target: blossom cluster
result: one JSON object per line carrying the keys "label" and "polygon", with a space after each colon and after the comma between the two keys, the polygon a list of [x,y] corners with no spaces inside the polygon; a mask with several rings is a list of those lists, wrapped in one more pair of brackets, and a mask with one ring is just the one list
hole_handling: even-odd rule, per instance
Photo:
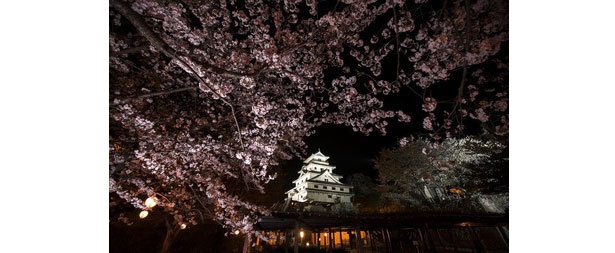
{"label": "blossom cluster", "polygon": [[[193,1],[183,2],[144,0],[111,0],[110,59],[110,91],[114,99],[110,106],[110,192],[138,209],[143,209],[143,199],[153,194],[164,197],[156,208],[169,214],[177,224],[194,224],[203,217],[215,220],[231,231],[250,232],[259,215],[267,214],[267,209],[242,198],[245,192],[264,192],[266,185],[276,178],[275,169],[279,161],[306,154],[304,138],[324,124],[344,125],[364,134],[378,133],[385,134],[390,121],[410,122],[413,117],[433,136],[440,136],[443,128],[447,138],[455,131],[462,132],[464,118],[495,126],[491,131],[505,136],[508,132],[508,112],[507,75],[491,75],[477,65],[491,61],[508,38],[507,7],[498,1],[475,1],[467,9],[461,1],[454,1],[437,12],[425,1],[342,1],[333,7],[312,0],[275,2],[247,1]],[[446,105],[447,98],[430,95],[435,83],[449,79],[461,69],[468,73],[460,85],[451,85],[450,89],[458,91],[452,108]],[[388,106],[383,98],[409,89],[417,93],[418,115]],[[497,61],[499,72],[507,72],[507,63]]]}

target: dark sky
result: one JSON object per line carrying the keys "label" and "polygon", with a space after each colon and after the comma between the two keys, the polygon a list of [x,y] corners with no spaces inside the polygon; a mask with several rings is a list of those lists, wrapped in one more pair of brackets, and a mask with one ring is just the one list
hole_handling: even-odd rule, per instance
{"label": "dark sky", "polygon": [[[373,166],[373,161],[382,148],[392,148],[396,146],[398,138],[402,137],[402,133],[401,129],[389,132],[385,137],[376,132],[366,137],[364,134],[354,132],[350,127],[340,126],[323,126],[317,129],[316,134],[306,138],[306,142],[308,146],[308,156],[320,150],[323,154],[330,157],[329,163],[337,167],[334,172],[346,177],[355,173],[362,173],[375,179],[377,177],[377,173]],[[291,177],[296,177],[296,173],[301,168],[303,159],[308,157],[296,158],[283,164],[283,169],[290,172]],[[405,129],[410,129],[407,125]]]}
{"label": "dark sky", "polygon": [[[279,175],[288,178],[287,189],[293,188],[292,180],[296,179],[303,160],[320,149],[322,153],[330,157],[329,162],[338,168],[333,172],[347,177],[355,173],[361,173],[370,177],[375,180],[377,176],[373,161],[381,150],[387,148],[396,148],[399,138],[412,136],[428,138],[422,126],[422,118],[428,115],[420,109],[423,102],[423,96],[432,96],[438,99],[438,105],[439,109],[446,108],[450,111],[457,96],[457,91],[462,79],[462,70],[458,69],[452,73],[448,79],[434,84],[427,90],[423,90],[414,85],[402,86],[399,92],[386,95],[376,95],[385,103],[382,109],[395,111],[402,110],[413,118],[410,123],[400,123],[396,119],[388,120],[387,133],[384,137],[378,132],[373,132],[368,136],[354,132],[351,127],[330,125],[321,126],[317,129],[315,134],[306,138],[307,148],[308,153],[305,157],[295,158],[289,161],[282,161],[280,168],[285,171]],[[381,78],[390,81],[396,80],[396,72],[397,60],[394,54],[390,54],[382,60],[382,73]],[[375,31],[380,31],[386,24],[378,18],[362,35],[366,41]],[[464,134],[479,134],[482,128],[473,121],[464,121],[465,127]],[[333,68],[325,71],[325,82],[329,82],[335,77],[339,76],[339,69]],[[502,49],[494,58],[502,58],[508,55],[508,42],[502,44]],[[346,52],[341,55],[345,62],[351,64],[359,64]],[[400,63],[403,68],[408,68],[409,61],[403,59]],[[318,5],[322,10],[333,8],[333,6]],[[416,19],[417,24],[425,21]],[[436,9],[442,8],[436,5]]]}
{"label": "dark sky", "polygon": [[[426,137],[426,133],[422,126],[422,120],[427,114],[421,110],[422,100],[415,92],[425,92],[414,87],[415,93],[407,87],[401,87],[400,92],[379,97],[384,103],[384,110],[402,110],[412,117],[411,123],[401,123],[394,119],[388,121],[387,132],[386,136],[382,136],[379,132],[374,132],[367,136],[352,131],[351,127],[330,125],[321,126],[317,129],[315,134],[305,139],[308,146],[308,153],[306,157],[292,159],[291,161],[283,162],[282,167],[286,172],[290,172],[291,178],[295,179],[304,159],[319,149],[326,155],[330,157],[329,163],[337,167],[335,172],[346,177],[355,173],[362,173],[374,179],[377,179],[377,172],[374,168],[373,161],[381,150],[385,148],[396,148],[399,138],[412,136],[419,137]],[[454,71],[449,79],[433,85],[429,90],[429,95],[440,98],[440,102],[453,100],[457,95],[457,91],[461,78],[461,71]],[[464,133],[473,135],[481,133],[481,127],[474,121],[464,121],[465,127]],[[504,43],[502,50],[497,57],[508,55],[508,43]],[[453,103],[440,103],[438,107],[452,107]]]}
{"label": "dark sky", "polygon": [[[303,160],[320,149],[323,154],[330,157],[329,162],[331,165],[336,166],[335,173],[344,176],[341,182],[346,182],[347,177],[355,173],[361,173],[372,178],[375,182],[378,174],[374,167],[373,161],[381,150],[385,148],[396,148],[399,138],[409,136],[422,128],[420,120],[413,120],[409,123],[400,123],[395,119],[388,121],[389,125],[386,127],[387,133],[385,136],[376,131],[367,136],[361,133],[354,132],[351,127],[336,125],[326,125],[318,127],[315,134],[305,138],[308,153],[305,157],[295,158],[289,161],[282,161],[279,168],[284,171],[278,171],[278,175],[285,186],[284,189],[289,190],[295,185],[291,182],[297,178],[298,172],[303,164]],[[384,99],[386,109],[397,110],[401,109],[407,112],[411,109],[420,108],[420,100],[413,94],[409,90],[398,94],[394,94],[390,95]],[[409,112],[415,115],[419,112]]]}
{"label": "dark sky", "polygon": [[[325,125],[317,128],[315,134],[305,139],[308,146],[308,153],[306,157],[296,158],[284,164],[283,169],[292,171],[291,175],[295,177],[302,164],[303,159],[320,149],[322,153],[330,157],[329,162],[338,168],[333,172],[346,177],[355,173],[361,173],[376,179],[378,174],[373,165],[373,160],[383,148],[395,148],[400,138],[412,135],[421,136],[425,133],[422,124],[422,118],[427,114],[421,110],[422,98],[411,91],[406,87],[401,87],[401,92],[378,97],[385,103],[383,109],[396,111],[400,109],[412,117],[411,123],[402,123],[395,119],[387,120],[388,124],[386,128],[387,133],[384,137],[380,132],[376,131],[367,136],[361,133],[354,132],[351,127],[336,125]],[[449,91],[448,87],[456,87],[457,83],[448,82],[458,82],[454,76],[452,81],[447,81],[437,84],[436,92],[441,92],[437,88]],[[439,94],[447,98],[456,96],[454,92],[450,94]]]}
{"label": "dark sky", "polygon": [[320,149],[322,153],[330,157],[329,162],[337,167],[335,173],[347,176],[354,173],[362,173],[371,176],[376,176],[372,161],[383,146],[391,146],[395,143],[390,136],[383,137],[379,134],[367,136],[360,133],[354,133],[350,127],[336,126],[328,126],[319,128],[315,135],[307,138],[308,147],[308,151],[312,153]]}
{"label": "dark sky", "polygon": [[[282,164],[282,168],[290,173],[291,181],[295,179],[304,159],[311,154],[317,152],[319,148],[322,153],[330,157],[329,162],[338,168],[333,172],[347,177],[355,173],[361,173],[375,179],[377,178],[377,172],[374,168],[373,161],[381,150],[385,148],[395,148],[400,138],[412,135],[419,136],[424,132],[422,125],[422,118],[426,115],[421,109],[422,99],[406,87],[402,87],[399,93],[392,94],[380,97],[384,103],[384,110],[402,110],[412,117],[411,123],[400,123],[395,119],[390,119],[386,128],[387,133],[384,137],[380,132],[376,131],[367,136],[361,133],[354,132],[351,127],[336,125],[325,125],[317,128],[315,134],[306,138],[307,148],[308,153],[306,157],[296,158]],[[450,83],[436,84],[444,90]],[[444,97],[455,97],[455,93]],[[292,187],[291,182],[288,187]]]}

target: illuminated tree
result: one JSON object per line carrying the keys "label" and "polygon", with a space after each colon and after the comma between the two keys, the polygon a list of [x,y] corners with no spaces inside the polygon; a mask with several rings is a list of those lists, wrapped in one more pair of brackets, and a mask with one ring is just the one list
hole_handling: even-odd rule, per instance
{"label": "illuminated tree", "polygon": [[408,143],[403,142],[402,147],[391,149],[384,149],[375,160],[375,166],[378,170],[381,183],[386,187],[385,191],[389,197],[416,204],[418,201],[425,200],[424,187],[431,187],[442,188],[446,192],[458,194],[464,191],[464,195],[470,196],[485,193],[484,189],[498,185],[506,187],[508,183],[495,178],[509,172],[501,170],[508,161],[507,144],[499,141],[492,136],[484,135],[459,138],[450,138],[438,143],[434,143],[421,139]]}
{"label": "illuminated tree", "polygon": [[[443,5],[426,1],[284,1],[224,1],[110,0],[110,204],[114,206],[127,202],[138,209],[149,209],[144,205],[145,198],[157,196],[158,204],[149,210],[170,213],[175,228],[196,223],[200,219],[214,219],[230,231],[250,232],[258,216],[267,213],[266,209],[253,204],[244,196],[251,191],[263,192],[265,185],[275,178],[274,168],[280,160],[303,154],[305,146],[303,139],[324,124],[344,125],[366,134],[376,131],[384,135],[391,119],[409,123],[411,112],[433,139],[464,134],[464,125],[477,121],[487,131],[506,136],[508,127],[507,58],[501,50],[508,39],[508,3],[501,1],[450,1]],[[384,101],[387,95],[404,91],[416,94],[417,111],[388,110]],[[442,87],[437,84],[454,79],[461,81]],[[441,90],[452,91],[438,95]]]}

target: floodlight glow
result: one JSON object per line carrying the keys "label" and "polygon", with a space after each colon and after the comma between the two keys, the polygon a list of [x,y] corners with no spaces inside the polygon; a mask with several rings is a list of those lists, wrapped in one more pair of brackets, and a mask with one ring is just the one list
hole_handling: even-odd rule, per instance
{"label": "floodlight glow", "polygon": [[157,205],[158,199],[155,197],[150,197],[145,200],[145,206],[148,208],[152,208]]}

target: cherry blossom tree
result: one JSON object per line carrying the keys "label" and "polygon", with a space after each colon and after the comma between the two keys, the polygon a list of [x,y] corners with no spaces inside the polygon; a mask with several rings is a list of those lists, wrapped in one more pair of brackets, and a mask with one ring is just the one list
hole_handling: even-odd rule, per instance
{"label": "cherry blossom tree", "polygon": [[[169,213],[174,229],[182,229],[203,219],[213,219],[230,231],[250,232],[259,215],[267,214],[267,209],[253,204],[245,195],[264,191],[264,186],[276,177],[275,167],[281,160],[304,154],[305,144],[303,140],[323,124],[346,125],[358,132],[386,134],[386,126],[392,121],[410,122],[412,116],[434,140],[465,134],[464,126],[475,121],[486,131],[506,137],[508,132],[507,55],[502,50],[508,39],[508,9],[506,1],[469,0],[444,2],[384,0],[359,1],[347,0],[334,1],[298,0],[276,1],[110,0],[110,53],[110,203],[113,207],[127,203],[138,209]],[[411,92],[420,106],[412,111],[390,108],[385,104],[386,96],[401,92]],[[144,204],[147,198],[155,199],[154,206]]]}
{"label": "cherry blossom tree", "polygon": [[502,171],[503,166],[507,169],[508,158],[507,145],[489,134],[478,136],[470,136],[462,138],[448,138],[441,142],[434,143],[424,139],[415,140],[409,143],[402,143],[401,147],[390,149],[384,149],[375,160],[375,166],[379,173],[379,180],[386,189],[386,195],[405,202],[417,204],[426,199],[424,195],[424,188],[440,188],[444,191],[459,194],[463,193],[468,197],[473,197],[485,193],[492,193],[485,190],[495,185],[507,188],[507,182],[497,179],[509,171]]}

